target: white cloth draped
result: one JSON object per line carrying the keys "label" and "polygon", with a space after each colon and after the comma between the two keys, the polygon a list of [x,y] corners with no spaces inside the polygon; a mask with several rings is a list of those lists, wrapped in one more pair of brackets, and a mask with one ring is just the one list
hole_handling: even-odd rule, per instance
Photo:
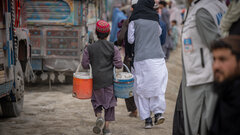
{"label": "white cloth draped", "polygon": [[153,97],[159,95],[165,94],[166,88],[167,87],[168,73],[166,66],[165,59],[148,59],[146,60],[134,62],[134,80],[135,78],[134,85],[134,93],[143,97],[148,98]]}
{"label": "white cloth draped", "polygon": [[165,61],[165,59],[148,59],[146,60],[134,62],[134,72],[133,70],[134,76],[134,90],[133,90],[135,102],[139,111],[140,115],[140,118],[143,120],[151,116],[151,111],[155,114],[160,113],[164,113],[165,109],[166,109],[165,96],[168,78],[168,73]]}
{"label": "white cloth draped", "polygon": [[151,111],[153,114],[157,114],[159,113],[163,114],[164,113],[166,108],[165,95],[163,94],[164,95],[160,95],[149,98],[145,98],[138,95],[135,95],[134,98],[135,103],[138,109],[140,118],[141,120],[145,120],[145,119],[150,117],[151,115]]}

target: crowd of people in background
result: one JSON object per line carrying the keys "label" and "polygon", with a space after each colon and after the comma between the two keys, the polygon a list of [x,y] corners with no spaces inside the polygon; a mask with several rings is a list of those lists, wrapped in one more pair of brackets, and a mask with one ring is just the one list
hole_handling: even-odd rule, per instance
{"label": "crowd of people in background", "polygon": [[[175,108],[173,124],[173,135],[233,135],[240,134],[240,130],[238,126],[240,125],[240,92],[239,94],[240,82],[240,1],[238,0],[227,1],[221,0],[188,0],[186,3],[186,9],[178,9],[174,1],[167,2],[163,0],[132,0],[130,9],[128,11],[122,11],[118,8],[114,9],[112,20],[112,29],[110,34],[110,27],[108,23],[102,20],[96,24],[96,33],[99,40],[85,49],[82,64],[86,69],[90,63],[93,67],[93,92],[92,103],[97,120],[93,130],[97,134],[101,132],[101,127],[104,121],[106,121],[102,132],[106,135],[111,133],[109,127],[109,121],[115,121],[114,107],[116,106],[116,101],[113,95],[112,78],[112,65],[122,68],[121,58],[134,75],[134,82],[133,97],[125,99],[127,110],[130,112],[129,117],[139,117],[146,122],[144,128],[151,129],[153,124],[158,125],[163,123],[165,119],[164,114],[166,108],[165,93],[167,88],[168,74],[166,63],[170,56],[171,51],[176,49],[181,46],[182,50],[182,65],[183,73]],[[103,80],[99,68],[104,68],[104,74],[108,76]],[[102,109],[105,109],[105,118],[103,119],[101,115]],[[111,42],[106,41],[109,34]],[[116,46],[121,48],[119,52]],[[182,28],[180,35],[180,28]]]}
{"label": "crowd of people in background", "polygon": [[[155,4],[154,8],[159,15],[160,24],[162,29],[163,29],[161,44],[162,44],[164,53],[166,57],[165,58],[166,62],[169,59],[171,51],[175,50],[177,47],[179,39],[180,32],[180,28],[183,18],[181,14],[181,9],[178,8],[176,3],[175,1],[171,1],[167,2],[162,0],[161,1],[157,0],[155,0]],[[123,47],[122,44],[118,44],[120,43],[116,41],[119,41],[118,34],[121,30],[122,26],[121,23],[122,23],[130,17],[131,15],[132,10],[126,9],[125,7],[123,8],[116,8],[113,10],[112,25],[112,29],[110,39],[111,42],[115,42],[115,46],[116,45]],[[123,49],[122,54],[124,54],[124,50]]]}

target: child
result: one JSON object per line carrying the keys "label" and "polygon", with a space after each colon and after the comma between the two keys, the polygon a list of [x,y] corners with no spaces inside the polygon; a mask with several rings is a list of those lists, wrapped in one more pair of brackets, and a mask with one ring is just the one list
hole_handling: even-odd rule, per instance
{"label": "child", "polygon": [[171,29],[171,36],[173,43],[173,49],[175,50],[177,46],[178,42],[178,33],[177,26],[177,22],[178,21],[175,20],[171,21],[172,28]]}
{"label": "child", "polygon": [[[120,52],[119,52],[118,48],[111,43],[106,40],[110,32],[110,26],[106,21],[100,20],[96,23],[96,34],[99,40],[93,44],[86,47],[83,54],[82,63],[83,68],[89,68],[89,64],[91,64],[92,68],[93,80],[93,92],[91,100],[95,115],[97,117],[96,124],[93,129],[93,133],[99,134],[103,125],[105,119],[105,124],[103,130],[102,128],[103,135],[110,135],[111,133],[109,129],[109,122],[115,120],[115,113],[116,99],[114,95],[113,88],[113,69],[114,65],[117,68],[121,68],[123,64],[121,60]],[[103,108],[105,113],[104,116],[104,120],[101,115]]]}

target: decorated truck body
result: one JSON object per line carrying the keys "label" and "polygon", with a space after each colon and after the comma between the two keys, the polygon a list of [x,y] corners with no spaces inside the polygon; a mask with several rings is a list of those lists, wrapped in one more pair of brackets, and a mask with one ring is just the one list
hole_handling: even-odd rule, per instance
{"label": "decorated truck body", "polygon": [[24,0],[23,8],[23,12],[24,16],[23,24],[29,29],[30,35],[30,40],[32,47],[32,59],[31,64],[36,75],[37,76],[35,82],[47,80],[51,82],[59,82],[63,83],[69,75],[71,75],[76,69],[80,62],[80,58],[84,47],[89,41],[89,36],[91,32],[93,32],[97,19],[102,19],[106,18],[106,8],[107,0]]}
{"label": "decorated truck body", "polygon": [[24,92],[24,78],[29,76],[26,74],[32,72],[30,64],[30,51],[31,47],[29,43],[29,31],[21,25],[21,0],[1,0],[0,3],[0,102],[1,106],[2,114],[7,117],[18,116],[21,111],[23,106]]}

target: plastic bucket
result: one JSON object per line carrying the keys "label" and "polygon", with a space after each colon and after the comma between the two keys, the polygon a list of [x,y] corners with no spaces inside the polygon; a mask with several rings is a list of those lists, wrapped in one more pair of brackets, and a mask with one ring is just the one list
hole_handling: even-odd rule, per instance
{"label": "plastic bucket", "polygon": [[125,99],[133,96],[132,90],[133,91],[134,78],[127,66],[125,64],[123,65],[127,70],[129,72],[120,72],[117,74],[116,75],[116,70],[114,66],[114,93],[117,98],[121,98]]}
{"label": "plastic bucket", "polygon": [[93,84],[92,73],[92,69],[90,64],[89,67],[90,65],[90,70],[85,72],[79,72],[79,69],[81,65],[79,65],[76,72],[73,75],[73,87],[72,96],[79,99],[90,99],[92,95]]}

